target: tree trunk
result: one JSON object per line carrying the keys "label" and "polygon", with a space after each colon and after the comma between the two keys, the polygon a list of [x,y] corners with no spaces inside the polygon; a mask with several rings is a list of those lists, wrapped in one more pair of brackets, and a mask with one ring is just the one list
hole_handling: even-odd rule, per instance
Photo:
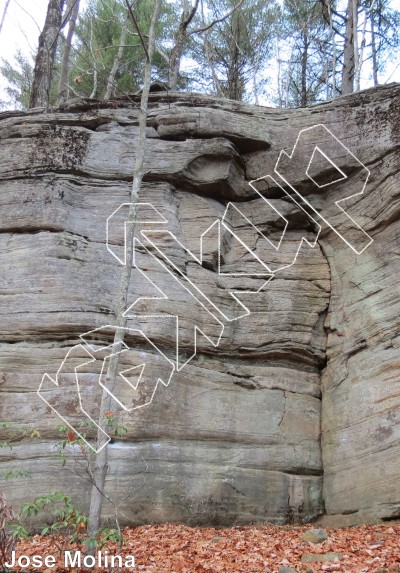
{"label": "tree trunk", "polygon": [[346,28],[344,50],[344,57],[342,75],[342,94],[348,94],[354,92],[354,81],[356,58],[356,54],[357,40],[356,40],[358,21],[357,15],[358,5],[358,0],[348,0]]}
{"label": "tree trunk", "polygon": [[282,94],[282,81],[281,76],[282,66],[282,62],[280,54],[279,43],[280,39],[278,35],[277,40],[277,61],[278,65],[277,72],[277,79],[278,101],[278,107],[281,108],[283,107]]}
{"label": "tree trunk", "polygon": [[90,20],[90,30],[89,47],[91,55],[93,59],[93,87],[90,96],[91,99],[95,98],[97,92],[98,84],[98,72],[96,59],[95,54],[93,48],[93,18],[91,15]]}
{"label": "tree trunk", "polygon": [[292,67],[293,49],[293,45],[291,49],[288,65],[286,78],[285,93],[285,108],[289,108],[289,100],[290,84]]}
{"label": "tree trunk", "polygon": [[[331,94],[332,98],[336,98],[336,77],[337,57],[337,53],[335,33],[333,22],[333,18],[330,4],[328,2],[328,8],[329,24],[331,32],[332,52],[332,64],[331,62],[332,70],[332,92]],[[329,99],[329,95],[327,93],[327,99]]]}
{"label": "tree trunk", "polygon": [[362,30],[361,36],[361,40],[360,49],[355,69],[355,90],[359,92],[361,85],[361,73],[364,57],[364,53],[366,42],[366,27],[368,16],[368,12],[365,12]]}
{"label": "tree trunk", "polygon": [[174,36],[174,44],[170,53],[169,66],[169,86],[172,91],[176,91],[178,86],[178,82],[181,63],[184,48],[187,37],[187,29],[189,25],[196,13],[199,5],[199,0],[197,0],[191,9],[190,4],[185,0],[183,1],[183,9],[180,21],[179,26]]}
{"label": "tree trunk", "polygon": [[[361,0],[353,0],[352,4],[353,14],[353,31],[354,29],[353,37],[354,59],[354,84],[356,81],[356,74],[360,64],[360,57],[358,45],[358,6]],[[354,87],[353,90],[354,92]]]}
{"label": "tree trunk", "polygon": [[329,66],[329,61],[327,61],[325,65],[325,75],[326,93],[326,100],[329,100],[330,98],[329,76],[329,71],[330,73]]}
{"label": "tree trunk", "polygon": [[179,27],[175,36],[175,42],[170,54],[169,67],[169,78],[168,82],[171,90],[176,92],[177,87],[184,44],[186,37],[186,30],[181,21]]}
{"label": "tree trunk", "polygon": [[371,24],[371,44],[372,60],[372,64],[373,76],[374,86],[378,86],[379,83],[378,78],[378,61],[377,56],[376,39],[375,32],[374,17],[372,13],[371,14],[370,18]]}
{"label": "tree trunk", "polygon": [[5,19],[8,9],[9,5],[11,0],[6,0],[3,12],[0,23],[0,35],[1,33]]}
{"label": "tree trunk", "polygon": [[[143,176],[143,167],[145,152],[146,131],[148,103],[151,80],[151,63],[155,48],[156,30],[161,8],[162,0],[155,0],[155,4],[149,33],[148,54],[146,61],[144,73],[144,82],[141,100],[139,120],[139,131],[136,142],[136,149],[131,198],[131,203],[126,234],[126,263],[123,270],[116,298],[117,302],[116,314],[117,328],[114,340],[116,354],[110,359],[106,376],[106,386],[112,392],[117,373],[119,360],[118,352],[121,348],[124,337],[124,328],[127,319],[123,316],[126,309],[127,299],[132,267],[133,243],[137,210],[137,203]],[[100,528],[105,481],[108,468],[108,450],[103,441],[103,433],[99,431],[97,441],[97,450],[101,449],[96,455],[93,474],[93,482],[89,514],[88,533],[90,537],[94,536]],[[103,390],[98,424],[106,434],[107,426],[105,413],[110,409],[112,399],[109,393]]]}
{"label": "tree trunk", "polygon": [[240,68],[240,57],[241,29],[239,20],[239,16],[235,11],[232,16],[230,44],[230,52],[229,56],[230,58],[227,77],[227,84],[226,97],[234,100],[241,101],[243,96],[244,87],[243,84],[243,80]]}
{"label": "tree trunk", "polygon": [[253,87],[253,91],[254,101],[255,105],[259,105],[258,86],[257,87],[258,65],[257,67],[254,63],[253,65],[252,74]]}
{"label": "tree trunk", "polygon": [[114,59],[112,67],[107,81],[107,85],[105,94],[104,99],[108,100],[112,98],[114,92],[116,76],[121,63],[125,47],[128,29],[127,26],[127,21],[122,23],[122,28],[121,32],[119,45],[117,53]]}
{"label": "tree trunk", "polygon": [[215,88],[217,95],[222,98],[226,96],[222,85],[218,77],[215,67],[215,63],[213,57],[212,51],[208,37],[207,32],[204,39],[204,47],[206,59],[211,71],[212,76]]}
{"label": "tree trunk", "polygon": [[62,22],[62,16],[64,0],[49,0],[46,18],[43,29],[39,38],[39,44],[35,64],[30,102],[29,108],[42,107],[48,107],[57,43],[58,37]]}
{"label": "tree trunk", "polygon": [[77,17],[78,17],[80,0],[72,0],[72,6],[70,2],[67,9],[67,17],[70,11],[69,20],[69,25],[66,39],[64,43],[64,47],[61,66],[60,78],[59,83],[58,104],[60,105],[65,102],[68,96],[68,78],[70,59],[72,41],[76,25]]}
{"label": "tree trunk", "polygon": [[304,43],[304,47],[303,52],[301,56],[301,107],[306,107],[308,103],[307,84],[308,55],[308,35],[307,31],[304,31],[303,36]]}

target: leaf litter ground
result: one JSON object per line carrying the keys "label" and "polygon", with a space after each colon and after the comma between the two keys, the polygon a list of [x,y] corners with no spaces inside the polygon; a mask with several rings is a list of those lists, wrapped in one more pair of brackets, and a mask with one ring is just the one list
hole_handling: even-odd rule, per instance
{"label": "leaf litter ground", "polygon": [[[134,555],[136,563],[135,569],[121,568],[120,572],[133,571],[144,573],[276,573],[283,567],[293,568],[300,573],[310,573],[336,571],[343,573],[400,573],[400,523],[388,525],[363,526],[339,529],[325,529],[329,537],[324,543],[316,544],[302,540],[301,535],[312,526],[242,526],[223,529],[190,527],[182,525],[168,524],[124,528],[123,533],[125,541],[121,555]],[[43,569],[44,573],[78,570],[63,567],[64,558],[60,556],[61,538],[35,536],[29,540],[19,542],[16,549],[18,555],[55,555],[59,565],[53,569]],[[84,549],[80,545],[69,546],[63,545],[62,550]],[[339,554],[327,556],[332,560],[320,562],[304,562],[305,560],[326,559],[327,554]],[[96,573],[106,569],[95,567],[87,570]],[[115,552],[115,546],[108,546],[109,555]]]}

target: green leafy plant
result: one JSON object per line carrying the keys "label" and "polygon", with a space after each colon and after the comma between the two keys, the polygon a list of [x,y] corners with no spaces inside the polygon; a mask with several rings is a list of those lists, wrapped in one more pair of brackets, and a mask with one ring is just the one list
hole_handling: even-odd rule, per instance
{"label": "green leafy plant", "polygon": [[88,537],[86,540],[86,546],[93,550],[102,550],[110,544],[117,544],[121,547],[124,543],[124,539],[122,535],[117,529],[107,528],[103,528],[98,531],[96,536],[92,537]]}
{"label": "green leafy plant", "polygon": [[[3,440],[4,441],[0,441],[0,449],[2,449],[7,448],[12,449],[12,448],[11,444],[7,441]],[[0,422],[0,430],[5,430],[9,429],[10,425],[9,423],[4,422]]]}
{"label": "green leafy plant", "polygon": [[120,436],[124,435],[128,432],[127,428],[119,425],[117,420],[112,412],[106,412],[105,414],[107,426],[111,429],[111,433],[116,436]]}
{"label": "green leafy plant", "polygon": [[12,524],[10,528],[15,539],[29,539],[29,533],[26,524],[34,517],[44,514],[47,523],[40,529],[40,535],[44,536],[51,535],[57,537],[53,541],[58,548],[61,554],[64,550],[65,544],[85,541],[90,547],[97,550],[101,550],[110,543],[114,543],[123,544],[123,538],[121,534],[117,529],[105,528],[98,531],[96,537],[87,537],[86,535],[88,518],[74,507],[71,497],[61,492],[54,492],[36,498],[31,502],[23,505],[18,516],[18,522]]}
{"label": "green leafy plant", "polygon": [[[92,422],[85,420],[77,424],[79,431],[79,436],[66,424],[60,424],[57,429],[61,433],[62,439],[56,444],[55,451],[56,455],[59,459],[62,467],[64,467],[68,461],[67,450],[67,446],[71,445],[78,446],[80,451],[87,459],[90,455],[87,445],[85,441],[88,437],[87,432],[92,430],[96,431],[97,429],[96,425]],[[125,427],[120,425],[112,412],[106,412],[105,415],[106,424],[109,429],[111,435],[120,437],[128,433],[128,429]]]}
{"label": "green leafy plant", "polygon": [[[0,430],[8,430],[12,429],[14,436],[13,440],[18,441],[22,440],[24,438],[40,438],[40,431],[33,429],[28,429],[20,425],[8,423],[9,422],[0,422]],[[10,470],[0,474],[0,478],[1,477],[6,480],[10,480],[16,478],[22,478],[31,477],[31,472],[23,470]],[[12,442],[8,440],[0,441],[0,449],[8,448],[12,451]]]}
{"label": "green leafy plant", "polygon": [[18,424],[13,424],[6,422],[0,422],[0,430],[12,430],[14,435],[13,440],[6,440],[0,441],[0,448],[7,448],[12,449],[12,441],[17,441],[19,441],[25,438],[40,438],[41,435],[39,431],[35,429],[30,429]]}
{"label": "green leafy plant", "polygon": [[32,477],[32,473],[28,471],[22,470],[10,470],[8,471],[3,473],[2,476],[3,476],[5,480],[10,480],[15,478],[19,478]]}
{"label": "green leafy plant", "polygon": [[47,524],[40,530],[40,535],[60,534],[68,538],[69,542],[80,541],[86,532],[87,522],[87,517],[74,507],[71,497],[61,492],[53,492],[46,495],[35,498],[32,503],[25,503],[20,510],[19,518],[19,522],[23,523],[40,514],[47,515]]}
{"label": "green leafy plant", "polygon": [[64,424],[59,425],[57,428],[63,438],[55,444],[55,453],[61,463],[61,467],[65,466],[68,460],[67,451],[67,446],[71,445],[78,446],[79,452],[86,457],[88,453],[87,450],[87,445],[85,441],[87,438],[87,432],[91,430],[95,430],[96,428],[95,424],[87,421],[81,421],[78,425],[80,435],[77,435],[68,425]]}
{"label": "green leafy plant", "polygon": [[28,531],[25,526],[20,523],[15,523],[15,522],[10,524],[10,528],[12,532],[15,539],[24,539],[26,540],[30,538],[29,532]]}

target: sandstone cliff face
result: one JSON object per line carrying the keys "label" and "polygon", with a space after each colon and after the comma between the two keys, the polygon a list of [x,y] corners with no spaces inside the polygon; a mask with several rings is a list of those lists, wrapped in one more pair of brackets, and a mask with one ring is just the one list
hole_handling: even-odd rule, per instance
{"label": "sandstone cliff face", "polygon": [[[268,520],[280,523],[323,515],[339,524],[400,516],[400,407],[400,187],[399,182],[400,86],[390,85],[303,110],[272,110],[190,94],[156,94],[151,99],[144,182],[139,201],[153,205],[168,222],[155,227],[167,229],[138,251],[128,302],[155,295],[155,284],[169,299],[140,301],[128,319],[130,355],[126,368],[147,362],[154,376],[160,366],[154,347],[138,333],[139,328],[173,362],[175,339],[175,314],[179,314],[181,364],[194,353],[193,325],[199,325],[215,344],[203,336],[198,337],[195,357],[173,374],[169,386],[158,385],[151,404],[127,414],[121,407],[118,414],[129,433],[110,444],[110,470],[107,487],[117,502],[132,492],[120,508],[122,521],[134,523],[169,521],[228,524]],[[0,420],[10,423],[1,430],[0,440],[13,440],[12,448],[0,449],[0,487],[14,505],[50,490],[70,491],[83,507],[87,506],[90,486],[85,479],[60,467],[53,454],[60,419],[36,393],[45,372],[54,375],[81,334],[115,323],[114,302],[122,267],[111,253],[123,257],[125,209],[120,210],[109,226],[109,251],[106,245],[106,219],[129,198],[137,120],[137,100],[117,102],[111,109],[102,104],[74,102],[55,112],[3,113],[0,117],[0,314]],[[230,319],[242,309],[228,293],[237,288],[251,313],[235,321],[215,321],[158,261],[164,252],[169,264],[213,299]],[[99,366],[87,365],[81,372],[84,399],[94,418],[99,392]],[[75,394],[64,403],[51,382],[43,392],[73,425],[80,417]],[[229,203],[229,225],[219,228],[223,277],[218,271],[218,239],[209,228],[222,219]],[[351,223],[334,202],[360,192],[367,170],[371,172],[364,192],[345,202]],[[74,380],[73,361],[63,371],[64,397]],[[292,157],[281,157],[280,176],[273,172],[281,150],[291,155],[300,131],[304,136]],[[264,260],[276,275],[261,292],[252,295],[270,275],[259,263]],[[31,472],[31,478],[3,479],[13,468]],[[200,256],[200,237],[205,234],[202,267],[185,249]],[[149,229],[143,205],[136,234]],[[21,429],[40,430],[41,438],[20,438]],[[294,188],[323,215],[324,220],[294,193]],[[121,402],[132,400],[128,387],[120,388]],[[336,153],[329,159],[318,151],[311,163],[315,147]],[[273,177],[250,185],[250,181],[269,175]],[[139,318],[152,312],[158,319]],[[329,133],[344,145],[338,148]],[[256,190],[271,202],[263,203]],[[224,326],[218,345],[219,324]]]}

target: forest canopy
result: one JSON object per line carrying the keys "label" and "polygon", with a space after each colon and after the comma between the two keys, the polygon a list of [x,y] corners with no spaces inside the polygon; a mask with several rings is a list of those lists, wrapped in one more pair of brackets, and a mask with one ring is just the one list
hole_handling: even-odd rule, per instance
{"label": "forest canopy", "polygon": [[[266,102],[279,107],[302,107],[320,102],[373,85],[378,85],[386,69],[394,64],[399,54],[400,11],[395,9],[390,0],[164,0],[157,29],[156,49],[152,64],[153,77],[165,82],[170,90],[198,91],[236,100],[262,104]],[[2,59],[0,71],[9,84],[6,90],[9,99],[1,104],[25,109],[38,105],[56,105],[72,97],[85,97],[106,100],[133,93],[141,88],[146,42],[148,36],[153,0],[87,0],[49,0],[45,24],[40,37],[34,62],[18,51],[13,61]],[[35,95],[41,80],[37,75],[43,73],[47,76],[45,93]],[[2,15],[2,25],[7,19],[8,1]]]}

